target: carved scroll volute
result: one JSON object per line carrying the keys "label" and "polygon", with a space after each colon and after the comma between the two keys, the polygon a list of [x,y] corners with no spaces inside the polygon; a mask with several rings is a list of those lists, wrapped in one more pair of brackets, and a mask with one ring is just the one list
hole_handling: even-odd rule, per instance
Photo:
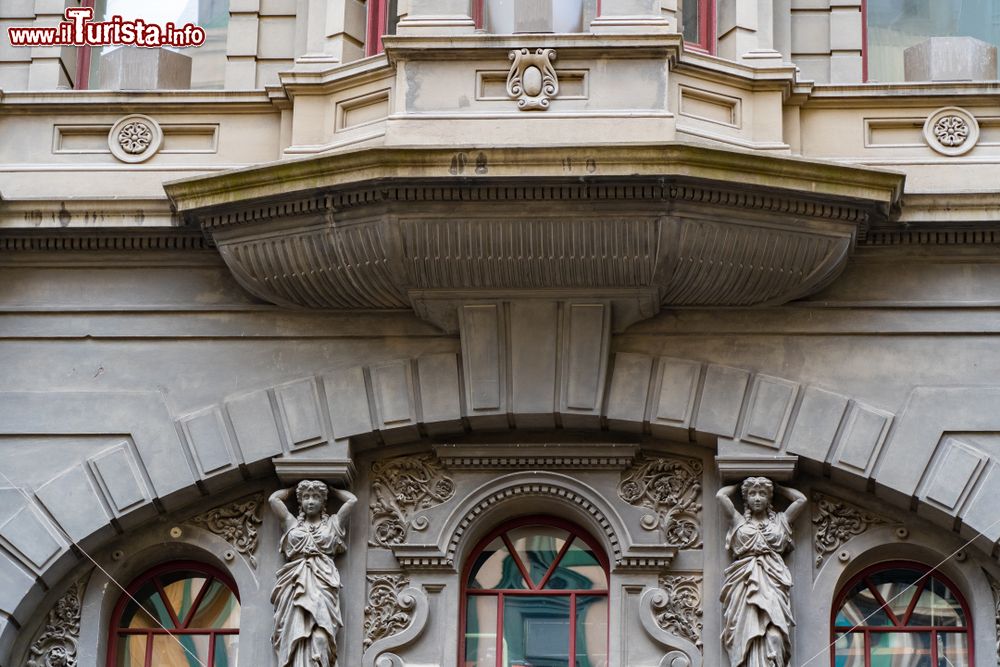
{"label": "carved scroll volute", "polygon": [[549,108],[550,100],[556,96],[559,90],[558,77],[553,65],[556,55],[555,49],[536,49],[534,53],[526,48],[510,51],[509,56],[512,63],[507,80],[507,92],[510,98],[517,100],[518,108],[522,110],[545,110]]}
{"label": "carved scroll volute", "polygon": [[425,531],[429,525],[426,517],[416,515],[420,512],[450,500],[455,495],[455,485],[451,478],[447,476],[434,455],[419,455],[393,458],[373,463],[371,471],[371,497],[369,505],[373,532],[369,544],[373,546],[389,547],[403,543],[409,530]]}
{"label": "carved scroll volute", "polygon": [[681,549],[698,548],[702,544],[701,527],[701,479],[703,464],[697,460],[671,457],[640,460],[636,465],[625,472],[618,487],[619,498],[634,506],[646,508],[654,512],[642,517],[641,526],[647,530],[661,530],[664,545]]}

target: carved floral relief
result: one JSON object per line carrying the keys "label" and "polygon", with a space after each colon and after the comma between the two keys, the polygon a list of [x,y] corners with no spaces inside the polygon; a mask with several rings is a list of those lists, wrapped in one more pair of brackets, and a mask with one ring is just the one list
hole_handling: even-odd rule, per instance
{"label": "carved floral relief", "polygon": [[399,633],[408,626],[412,619],[413,607],[405,608],[399,603],[399,597],[403,590],[409,586],[409,579],[404,575],[397,574],[393,575],[379,575],[367,577],[369,588],[367,601],[364,614],[364,649],[366,650],[375,642]]}
{"label": "carved floral relief", "polygon": [[80,630],[82,599],[86,584],[85,580],[76,583],[58,600],[48,614],[44,628],[29,648],[26,667],[77,667],[77,652]]}
{"label": "carved floral relief", "polygon": [[889,523],[884,519],[839,499],[817,492],[813,494],[812,521],[814,528],[814,547],[817,555],[815,561],[817,567],[822,564],[825,557],[837,550],[850,539],[863,533],[873,525]]}
{"label": "carved floral relief", "polygon": [[250,497],[238,500],[193,517],[190,522],[214,533],[228,542],[240,553],[246,556],[254,568],[258,565],[255,555],[258,545],[258,527],[262,524],[261,510],[264,498],[262,493]]}
{"label": "carved floral relief", "polygon": [[995,612],[994,616],[996,632],[996,657],[1000,665],[1000,582],[989,573],[985,573],[990,585],[993,596]]}
{"label": "carved floral relief", "polygon": [[422,530],[427,529],[427,520],[422,517],[413,517],[417,512],[436,506],[449,500],[455,495],[455,485],[432,454],[423,455],[398,457],[373,463],[371,471],[371,493],[370,508],[373,531],[370,545],[387,547],[403,543],[409,529]]}
{"label": "carved floral relief", "polygon": [[641,459],[634,467],[626,471],[618,487],[618,494],[622,500],[632,505],[651,509],[655,513],[643,517],[642,526],[648,530],[661,529],[665,545],[680,548],[699,548],[702,542],[701,525],[702,504],[701,499],[703,466],[700,460],[673,458]]}
{"label": "carved floral relief", "polygon": [[655,618],[658,625],[665,630],[690,641],[700,648],[702,647],[703,613],[703,577],[699,575],[662,575],[659,580],[659,586],[666,596],[657,604]]}

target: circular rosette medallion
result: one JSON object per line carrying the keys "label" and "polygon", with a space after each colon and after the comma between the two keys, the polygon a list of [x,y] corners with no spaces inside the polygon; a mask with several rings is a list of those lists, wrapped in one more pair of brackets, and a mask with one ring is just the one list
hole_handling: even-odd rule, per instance
{"label": "circular rosette medallion", "polygon": [[120,161],[130,163],[138,163],[150,159],[161,148],[163,137],[162,130],[157,122],[148,116],[135,114],[121,118],[115,123],[109,133],[108,139],[111,152]]}
{"label": "circular rosette medallion", "polygon": [[927,119],[924,125],[923,131],[925,139],[929,146],[938,153],[949,156],[957,156],[962,155],[972,150],[978,141],[980,132],[978,123],[973,115],[966,110],[956,107],[945,107],[934,112]]}

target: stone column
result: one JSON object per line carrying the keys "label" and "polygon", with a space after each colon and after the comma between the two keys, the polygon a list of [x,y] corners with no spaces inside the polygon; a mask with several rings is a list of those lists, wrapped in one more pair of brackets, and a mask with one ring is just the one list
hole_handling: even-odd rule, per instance
{"label": "stone column", "polygon": [[473,17],[473,0],[399,0],[399,21],[396,34],[405,35],[472,34],[476,29]]}
{"label": "stone column", "polygon": [[765,65],[777,65],[782,63],[782,56],[775,48],[775,0],[718,0],[718,54],[722,57],[751,64]]}
{"label": "stone column", "polygon": [[861,0],[831,0],[830,29],[830,83],[860,83],[863,77],[862,42],[863,28],[862,23]]}
{"label": "stone column", "polygon": [[677,23],[675,14],[671,19],[664,10],[664,6],[672,5],[676,11],[677,0],[602,0],[600,15],[591,22],[591,32],[600,34],[621,33],[659,33],[676,32]]}

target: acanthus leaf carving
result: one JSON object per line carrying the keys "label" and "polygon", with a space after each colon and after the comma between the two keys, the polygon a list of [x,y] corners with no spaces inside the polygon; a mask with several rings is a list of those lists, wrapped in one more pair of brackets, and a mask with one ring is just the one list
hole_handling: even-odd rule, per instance
{"label": "acanthus leaf carving", "polygon": [[365,651],[376,641],[398,634],[411,623],[413,607],[405,607],[400,602],[400,596],[409,585],[409,578],[401,574],[393,575],[376,575],[367,577],[369,587],[367,601],[364,612],[364,640],[363,644]]}
{"label": "acanthus leaf carving", "polygon": [[192,518],[190,522],[215,534],[227,541],[240,553],[246,555],[252,566],[256,568],[257,564],[255,555],[258,545],[258,527],[262,524],[261,510],[264,499],[263,494],[257,494],[250,497],[235,501],[200,514]]}
{"label": "acanthus leaf carving", "polygon": [[428,524],[425,518],[413,516],[418,512],[446,502],[455,495],[455,485],[432,454],[399,457],[375,462],[371,470],[371,494],[370,507],[373,532],[370,542],[372,546],[388,547],[403,543],[409,530],[425,530]]}
{"label": "acanthus leaf carving", "polygon": [[553,65],[556,55],[555,49],[538,48],[532,53],[527,47],[509,51],[509,57],[512,63],[507,80],[507,92],[509,97],[517,100],[517,107],[522,110],[545,110],[549,108],[551,99],[557,95],[559,90],[558,77]]}
{"label": "acanthus leaf carving", "polygon": [[86,584],[84,579],[74,584],[55,604],[48,614],[44,628],[29,648],[26,667],[77,667],[77,652],[80,630],[82,599]]}
{"label": "acanthus leaf carving", "polygon": [[703,463],[693,459],[659,458],[640,459],[637,464],[625,472],[618,487],[619,497],[629,504],[654,510],[654,514],[643,517],[642,526],[648,530],[660,529],[666,545],[678,548],[699,548],[702,542],[701,518],[702,506],[701,500]]}
{"label": "acanthus leaf carving", "polygon": [[703,612],[703,577],[699,575],[662,575],[659,579],[660,590],[666,595],[661,604],[656,604],[654,609],[656,622],[663,629],[692,642],[700,649],[702,648]]}
{"label": "acanthus leaf carving", "polygon": [[1000,665],[1000,581],[987,572],[984,571],[990,585],[993,596],[995,614],[994,615],[996,631],[996,657]]}
{"label": "acanthus leaf carving", "polygon": [[815,563],[817,567],[822,564],[825,557],[838,549],[850,539],[867,531],[871,526],[889,523],[886,519],[838,499],[816,491],[813,495],[813,512],[812,521],[814,528],[814,544],[816,555]]}

